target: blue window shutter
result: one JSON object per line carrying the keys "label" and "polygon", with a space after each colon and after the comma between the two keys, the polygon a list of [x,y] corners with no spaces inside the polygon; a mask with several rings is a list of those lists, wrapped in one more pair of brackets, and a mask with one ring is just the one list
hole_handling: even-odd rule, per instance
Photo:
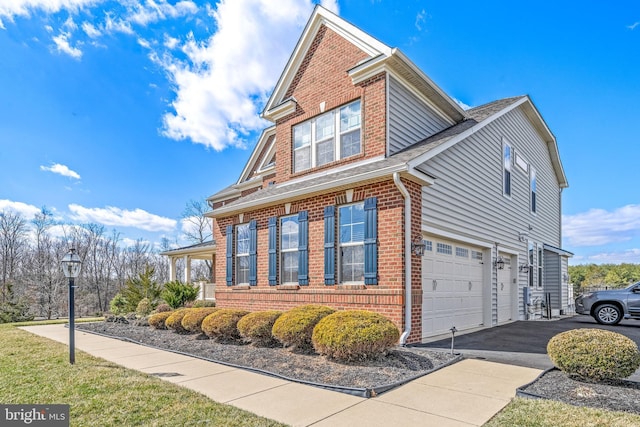
{"label": "blue window shutter", "polygon": [[301,211],[298,215],[299,228],[298,231],[299,242],[298,247],[298,281],[299,285],[309,285],[308,268],[308,215],[307,211]]}
{"label": "blue window shutter", "polygon": [[324,277],[325,285],[335,285],[335,206],[327,206],[324,210]]}
{"label": "blue window shutter", "polygon": [[269,234],[268,251],[268,267],[269,271],[268,275],[269,285],[277,285],[277,217],[270,217],[268,227]]}
{"label": "blue window shutter", "polygon": [[257,285],[257,220],[251,220],[249,226],[249,283],[251,287]]}
{"label": "blue window shutter", "polygon": [[365,285],[374,285],[378,284],[377,273],[377,205],[377,198],[374,197],[366,199],[364,204],[365,216],[364,252],[364,273]]}
{"label": "blue window shutter", "polygon": [[233,225],[228,225],[226,229],[226,280],[227,286],[231,286],[233,283]]}

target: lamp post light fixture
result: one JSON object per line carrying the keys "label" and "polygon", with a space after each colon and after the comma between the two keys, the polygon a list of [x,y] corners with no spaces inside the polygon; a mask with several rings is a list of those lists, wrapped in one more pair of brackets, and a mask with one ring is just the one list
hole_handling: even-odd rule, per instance
{"label": "lamp post light fixture", "polygon": [[61,262],[64,274],[69,280],[69,358],[70,364],[75,364],[75,315],[74,311],[75,300],[74,293],[75,285],[74,280],[78,277],[82,263],[80,258],[76,253],[75,248],[71,248],[69,252],[63,258]]}

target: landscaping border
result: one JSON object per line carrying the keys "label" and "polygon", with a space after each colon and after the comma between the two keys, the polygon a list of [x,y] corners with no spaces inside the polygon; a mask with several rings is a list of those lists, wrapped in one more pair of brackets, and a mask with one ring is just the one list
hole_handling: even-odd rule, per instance
{"label": "landscaping border", "polygon": [[459,354],[453,359],[428,371],[422,372],[414,376],[395,383],[386,384],[371,388],[360,388],[318,383],[302,380],[285,376],[264,370],[216,360],[176,350],[164,348],[147,344],[128,338],[115,336],[89,330],[81,329],[84,332],[119,340],[147,347],[195,358],[239,369],[247,370],[253,372],[293,382],[312,386],[324,389],[343,393],[359,397],[371,398],[398,387],[416,379],[458,362],[465,357]]}

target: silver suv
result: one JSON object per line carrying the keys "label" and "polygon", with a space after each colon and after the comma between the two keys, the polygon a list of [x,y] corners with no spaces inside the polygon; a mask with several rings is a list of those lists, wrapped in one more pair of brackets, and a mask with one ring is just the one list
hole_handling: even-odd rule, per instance
{"label": "silver suv", "polygon": [[640,281],[622,289],[609,290],[590,292],[581,295],[576,298],[576,311],[580,314],[591,315],[598,323],[606,325],[616,325],[623,319],[640,319]]}

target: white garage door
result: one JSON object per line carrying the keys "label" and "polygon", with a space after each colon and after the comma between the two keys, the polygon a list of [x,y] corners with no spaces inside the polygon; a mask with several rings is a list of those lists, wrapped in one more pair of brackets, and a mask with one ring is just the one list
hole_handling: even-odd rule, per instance
{"label": "white garage door", "polygon": [[511,265],[511,260],[509,256],[505,254],[501,254],[502,259],[505,261],[504,268],[498,271],[497,298],[497,318],[498,324],[512,320],[513,314],[512,292]]}
{"label": "white garage door", "polygon": [[422,276],[423,290],[422,315],[422,334],[423,338],[449,332],[454,325],[458,331],[483,326],[483,249],[463,244],[434,238],[428,240],[423,262]]}

